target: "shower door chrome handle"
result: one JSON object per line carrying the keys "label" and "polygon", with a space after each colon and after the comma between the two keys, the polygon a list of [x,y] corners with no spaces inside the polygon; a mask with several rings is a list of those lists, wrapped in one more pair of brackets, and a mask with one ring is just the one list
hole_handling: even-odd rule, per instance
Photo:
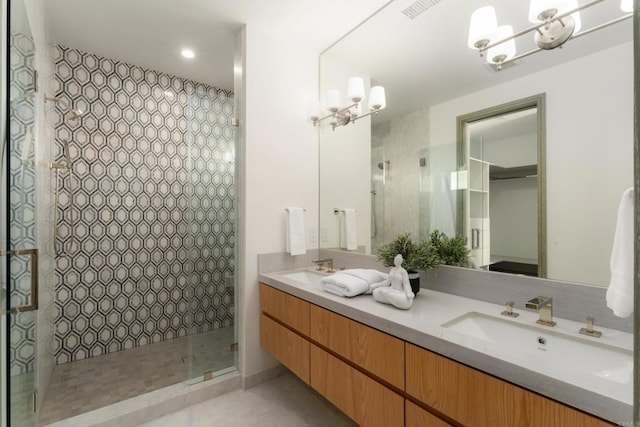
{"label": "shower door chrome handle", "polygon": [[[31,276],[31,281],[30,304],[12,308],[9,311],[9,313],[18,313],[37,310],[38,308],[38,292],[39,288],[38,277],[38,249],[34,248],[29,249],[19,249],[7,251],[3,250],[0,250],[0,256],[14,256],[29,255],[31,264],[30,272]],[[0,310],[0,314],[5,315],[5,309],[3,306]]]}

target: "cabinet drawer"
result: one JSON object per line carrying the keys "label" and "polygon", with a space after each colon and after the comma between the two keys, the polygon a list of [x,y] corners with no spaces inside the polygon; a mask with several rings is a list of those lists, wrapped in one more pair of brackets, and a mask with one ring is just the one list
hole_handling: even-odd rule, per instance
{"label": "cabinet drawer", "polygon": [[612,425],[599,419],[486,374],[408,343],[406,349],[406,393],[463,425],[486,426],[536,426],[572,426],[579,427]]}
{"label": "cabinet drawer", "polygon": [[310,385],[348,416],[361,426],[376,426],[387,427],[404,425],[404,398],[318,347],[310,344]]}
{"label": "cabinet drawer", "polygon": [[261,317],[261,329],[260,334],[261,346],[306,383],[309,384],[309,342],[305,339],[262,314]]}
{"label": "cabinet drawer", "polygon": [[306,336],[309,336],[309,303],[286,293],[266,285],[260,283],[261,305],[261,310],[265,312]]}
{"label": "cabinet drawer", "polygon": [[404,342],[384,333],[319,307],[311,304],[310,311],[310,337],[314,340],[369,372],[399,389],[404,390]]}
{"label": "cabinet drawer", "polygon": [[406,420],[405,427],[452,427],[451,424],[444,421],[427,411],[416,405],[412,402],[408,400],[405,400],[405,414]]}

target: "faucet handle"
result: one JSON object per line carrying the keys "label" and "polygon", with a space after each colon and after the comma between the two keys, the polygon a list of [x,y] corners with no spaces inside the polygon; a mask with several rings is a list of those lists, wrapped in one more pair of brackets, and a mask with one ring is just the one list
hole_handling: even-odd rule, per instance
{"label": "faucet handle", "polygon": [[585,327],[581,328],[579,332],[579,333],[590,336],[598,338],[602,336],[602,332],[598,331],[593,328],[594,324],[594,317],[592,316],[588,316],[586,320],[586,322]]}
{"label": "faucet handle", "polygon": [[513,310],[515,303],[512,301],[510,301],[505,304],[506,309],[500,313],[502,315],[515,318],[519,316],[519,313],[514,312]]}
{"label": "faucet handle", "polygon": [[313,260],[312,262],[317,265],[316,271],[324,271],[324,263],[327,261],[323,259],[318,259],[320,260]]}

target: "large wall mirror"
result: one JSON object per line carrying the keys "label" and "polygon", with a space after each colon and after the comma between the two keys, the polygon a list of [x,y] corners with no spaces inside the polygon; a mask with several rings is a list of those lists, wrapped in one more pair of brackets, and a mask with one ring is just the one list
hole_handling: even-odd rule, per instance
{"label": "large wall mirror", "polygon": [[[504,65],[499,72],[467,44],[470,15],[481,5],[475,0],[437,1],[420,13],[407,13],[407,2],[393,1],[321,55],[321,102],[329,89],[345,91],[349,77],[362,76],[367,84],[385,86],[388,107],[378,113],[334,130],[320,122],[320,247],[347,250],[343,243],[346,223],[341,208],[355,209],[356,246],[348,250],[375,255],[376,246],[406,231],[416,238],[424,238],[436,228],[450,235],[458,231],[468,236],[468,245],[483,246],[483,226],[461,217],[473,197],[459,187],[459,141],[466,139],[468,154],[464,170],[469,170],[469,159],[486,167],[490,237],[486,255],[475,254],[472,267],[485,268],[495,260],[522,264],[536,275],[558,280],[604,286],[609,284],[609,263],[618,207],[623,192],[633,185],[633,30],[630,18],[566,42],[563,48],[538,52]],[[529,1],[493,0],[500,23],[511,24],[515,31],[528,28]],[[617,0],[606,0],[581,12],[582,28],[590,28],[624,15]],[[515,39],[518,55],[536,48],[532,34]],[[506,161],[505,139],[521,145],[516,154],[530,158]],[[530,99],[544,99],[544,107],[532,111],[517,104]],[[505,104],[514,108],[482,117],[476,115]],[[518,186],[520,200],[499,197],[515,192]],[[544,122],[544,147],[536,133]],[[525,140],[538,142],[525,146]]]}

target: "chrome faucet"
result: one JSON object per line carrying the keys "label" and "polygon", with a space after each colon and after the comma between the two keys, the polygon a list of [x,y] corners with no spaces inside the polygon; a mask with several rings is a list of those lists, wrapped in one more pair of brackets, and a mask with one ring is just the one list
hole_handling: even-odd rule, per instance
{"label": "chrome faucet", "polygon": [[539,318],[536,323],[547,326],[555,326],[556,322],[553,319],[553,314],[552,307],[553,300],[549,297],[539,296],[530,300],[525,303],[525,308],[539,312]]}
{"label": "chrome faucet", "polygon": [[332,273],[336,271],[333,268],[333,259],[331,258],[327,258],[325,259],[321,259],[313,260],[312,262],[317,265],[317,271],[324,271],[324,264],[327,264],[327,272]]}

